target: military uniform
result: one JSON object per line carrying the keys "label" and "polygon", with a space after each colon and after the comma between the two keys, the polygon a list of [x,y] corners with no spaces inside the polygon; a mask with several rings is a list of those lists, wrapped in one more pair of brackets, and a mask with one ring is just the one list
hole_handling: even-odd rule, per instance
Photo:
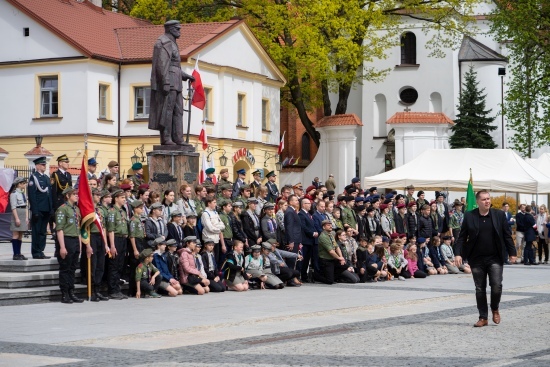
{"label": "military uniform", "polygon": [[72,178],[70,172],[64,172],[59,169],[57,171],[53,172],[51,176],[52,186],[52,199],[54,210],[57,210],[65,201],[64,197],[62,193],[65,189],[72,186]]}
{"label": "military uniform", "polygon": [[109,259],[109,295],[120,293],[120,287],[119,282],[121,278],[124,266],[124,261],[127,247],[128,227],[128,218],[126,212],[121,208],[115,205],[109,211],[107,219],[107,232],[114,232],[114,245],[117,255]]}
{"label": "military uniform", "polygon": [[81,215],[78,206],[66,203],[59,207],[55,214],[56,222],[56,232],[63,231],[64,246],[67,252],[66,256],[62,258],[60,252],[61,248],[59,240],[59,234],[56,238],[56,255],[59,265],[59,286],[62,292],[64,299],[70,297],[73,301],[76,299],[68,295],[74,293],[74,288],[75,272],[78,266],[80,251],[80,227]]}
{"label": "military uniform", "polygon": [[270,203],[275,203],[277,198],[279,197],[279,192],[276,184],[273,182],[268,181],[266,184],[266,186],[268,190],[267,201],[272,202]]}
{"label": "military uniform", "polygon": [[206,207],[204,201],[200,199],[195,199],[194,201],[195,207],[195,211],[198,219],[199,218],[203,215],[202,214]]}
{"label": "military uniform", "polygon": [[141,175],[135,174],[129,179],[134,183],[134,188],[132,192],[136,195],[139,189],[139,186],[145,184],[145,181]]}
{"label": "military uniform", "polygon": [[[51,192],[51,187],[50,178],[46,175],[35,171],[30,177],[28,185],[28,192],[30,207],[32,213],[31,222],[32,240],[31,251],[33,258],[46,258],[43,252],[46,246],[46,234],[47,226],[51,213],[53,213],[53,206]],[[45,157],[43,162],[46,163]]]}
{"label": "military uniform", "polygon": [[[134,215],[130,221],[129,226],[129,237],[134,239],[135,243],[136,250],[140,253],[145,249],[145,229],[144,225],[141,220],[141,218]],[[134,253],[133,248],[129,248],[130,256],[129,255],[130,275],[130,279],[133,279],[137,268],[140,263],[138,258],[137,260]],[[129,296],[135,296],[136,290],[136,283],[131,281],[129,284]]]}
{"label": "military uniform", "polygon": [[342,207],[341,209],[342,217],[341,215],[343,225],[350,225],[348,226],[354,229],[357,229],[357,222],[354,213],[352,209],[348,207]]}

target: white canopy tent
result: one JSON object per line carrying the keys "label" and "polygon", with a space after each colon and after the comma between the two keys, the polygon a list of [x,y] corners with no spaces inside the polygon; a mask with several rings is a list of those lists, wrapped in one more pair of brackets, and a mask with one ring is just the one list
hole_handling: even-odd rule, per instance
{"label": "white canopy tent", "polygon": [[538,159],[534,159],[528,158],[525,159],[527,163],[534,167],[543,174],[550,175],[550,153],[543,153]]}
{"label": "white canopy tent", "polygon": [[504,149],[487,150],[483,149],[435,149],[425,151],[408,163],[390,171],[373,176],[364,178],[364,187],[375,186],[385,188],[402,189],[409,185],[414,185],[416,190],[436,190],[443,189],[455,191],[463,191],[467,188],[471,168],[474,186],[474,190],[484,189],[496,192],[512,192],[533,194],[540,193],[550,193],[550,178],[534,168],[512,150]]}

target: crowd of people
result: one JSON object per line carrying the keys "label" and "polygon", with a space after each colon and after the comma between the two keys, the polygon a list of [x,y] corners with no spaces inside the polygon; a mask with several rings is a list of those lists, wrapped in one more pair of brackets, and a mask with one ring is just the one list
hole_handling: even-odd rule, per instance
{"label": "crowd of people", "polygon": [[[60,285],[63,303],[83,302],[74,292],[75,272],[79,267],[82,281],[88,277],[87,261],[91,258],[92,301],[167,296],[175,297],[184,293],[201,295],[209,292],[244,291],[251,289],[279,289],[317,282],[324,284],[370,282],[424,278],[428,276],[472,272],[467,261],[455,261],[454,243],[458,238],[464,217],[464,200],[456,200],[449,206],[444,192],[436,192],[434,200],[428,200],[423,191],[408,185],[402,195],[395,191],[383,194],[374,187],[363,189],[357,176],[338,194],[333,174],[322,184],[317,176],[306,188],[300,183],[277,188],[275,172],[268,172],[266,185],[262,183],[260,170],[252,172],[252,181],[247,184],[247,173],[243,168],[234,183],[229,181],[229,170],[222,169],[215,185],[214,168],[208,169],[205,183],[192,187],[184,183],[177,191],[154,192],[143,180],[143,166],[138,162],[131,167],[135,175],[128,179],[118,179],[118,162],[110,161],[107,172],[96,175],[97,163],[93,158],[88,161],[88,181],[102,226],[92,225],[89,246],[82,246],[80,234],[81,217],[78,208],[78,190],[73,187],[66,155],[58,157],[59,169],[49,177],[45,174],[46,160],[42,157],[35,160],[36,170],[27,182],[24,178],[16,178],[11,192],[13,260],[26,260],[21,253],[22,234],[32,225],[32,255],[36,260],[49,258],[44,253],[48,223],[56,244],[55,255],[60,263]],[[506,203],[502,206],[509,226],[517,225],[516,246],[524,255],[524,264],[536,264],[532,243],[539,241],[539,262],[548,260],[548,229],[546,209],[542,204],[534,217],[531,206],[521,205],[515,219]],[[128,294],[122,293],[124,283],[128,283]],[[26,190],[30,207],[30,216],[27,205]]]}

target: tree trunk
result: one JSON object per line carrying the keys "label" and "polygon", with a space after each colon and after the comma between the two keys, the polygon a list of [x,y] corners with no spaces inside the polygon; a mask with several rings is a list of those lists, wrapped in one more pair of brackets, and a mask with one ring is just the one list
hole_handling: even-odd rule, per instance
{"label": "tree trunk", "polygon": [[323,110],[324,116],[332,116],[331,103],[329,96],[328,83],[325,79],[321,84],[323,100]]}
{"label": "tree trunk", "polygon": [[320,135],[315,129],[312,122],[307,113],[307,109],[303,100],[303,96],[301,92],[299,81],[297,77],[292,77],[289,82],[290,91],[291,97],[291,102],[296,108],[300,119],[303,125],[317,147],[319,147],[320,143]]}
{"label": "tree trunk", "polygon": [[339,87],[339,99],[336,108],[335,115],[341,114],[345,114],[347,110],[347,105],[349,96],[351,89],[351,85],[344,85],[340,84]]}

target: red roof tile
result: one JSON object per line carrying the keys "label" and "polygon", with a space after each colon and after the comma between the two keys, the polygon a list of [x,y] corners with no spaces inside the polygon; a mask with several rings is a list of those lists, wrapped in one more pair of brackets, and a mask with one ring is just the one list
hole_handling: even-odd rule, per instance
{"label": "red roof tile", "polygon": [[447,116],[443,113],[416,112],[396,112],[391,118],[387,120],[387,124],[414,124],[412,123],[421,124],[447,124],[454,125],[454,122]]}
{"label": "red roof tile", "polygon": [[4,149],[0,147],[0,153],[9,154],[9,152]]}
{"label": "red roof tile", "polygon": [[[151,61],[154,43],[159,36],[164,33],[164,26],[158,26],[136,27],[130,28],[121,28],[115,29],[121,53],[121,59],[126,62],[146,62]],[[181,32],[182,36],[177,41],[182,59],[185,60],[192,54],[224,33],[229,29],[243,22],[239,20],[232,20],[227,22],[182,24]]]}
{"label": "red roof tile", "polygon": [[32,148],[32,149],[24,154],[26,156],[32,155],[49,156],[53,156],[53,154],[49,151],[41,146],[39,146]]}
{"label": "red roof tile", "polygon": [[120,60],[120,53],[116,36],[114,29],[124,27],[148,26],[149,22],[131,17],[126,15],[105,10],[95,6],[87,1],[79,2],[75,0],[6,0],[13,5],[58,35],[87,56],[100,59],[115,60]]}
{"label": "red roof tile", "polygon": [[340,114],[338,115],[326,116],[319,120],[315,125],[315,127],[338,126],[352,125],[363,126],[362,122],[357,115],[353,114]]}

